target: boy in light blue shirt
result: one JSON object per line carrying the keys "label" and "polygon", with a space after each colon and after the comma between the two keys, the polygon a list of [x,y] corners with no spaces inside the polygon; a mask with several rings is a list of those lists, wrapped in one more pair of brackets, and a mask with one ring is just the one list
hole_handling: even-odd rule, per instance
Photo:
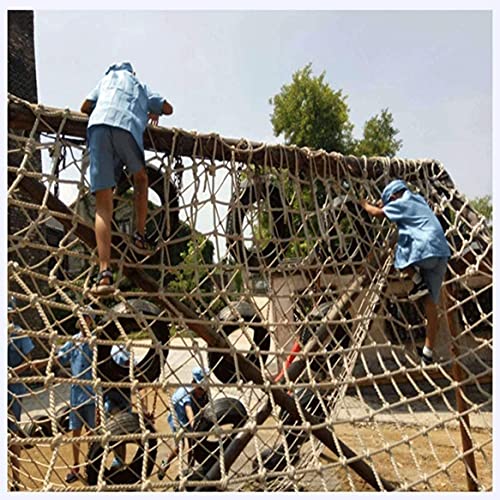
{"label": "boy in light blue shirt", "polygon": [[113,189],[119,180],[124,164],[133,177],[134,189],[134,203],[136,219],[136,229],[132,241],[136,253],[146,254],[151,250],[145,235],[145,225],[147,214],[148,190],[148,178],[145,167],[143,136],[148,120],[157,126],[160,114],[173,114],[173,108],[164,98],[153,92],[137,78],[130,62],[111,65],[92,92],[88,95],[81,107],[83,113],[90,115],[87,133],[87,140],[90,153],[90,181],[91,191],[96,197],[95,231],[99,261],[99,271],[94,285],[89,291],[95,296],[114,294],[113,275],[110,268],[111,226],[113,211]]}
{"label": "boy in light blue shirt", "polygon": [[[72,377],[82,380],[92,380],[92,365],[93,353],[87,333],[93,325],[92,313],[87,312],[82,314],[85,324],[80,323],[80,332],[73,336],[72,340],[66,342],[58,352],[58,361],[65,366],[69,363]],[[69,421],[69,427],[74,438],[81,436],[83,426],[87,426],[87,435],[95,428],[95,417],[96,409],[94,388],[90,385],[71,384],[70,393],[70,405],[71,409]],[[79,477],[79,460],[80,446],[79,442],[73,442],[72,447],[74,464],[66,478],[67,483],[75,482]]]}
{"label": "boy in light blue shirt", "polygon": [[422,364],[431,364],[438,324],[437,306],[439,302],[441,286],[446,272],[448,260],[451,254],[442,226],[436,216],[423,197],[410,191],[404,181],[397,179],[387,184],[382,193],[382,199],[378,206],[372,205],[366,200],[361,200],[360,204],[370,215],[381,218],[386,217],[398,226],[398,241],[396,249],[394,266],[398,269],[407,273],[413,279],[414,285],[409,297],[414,300],[425,296],[425,307],[427,319],[427,323],[425,344],[422,353]]}

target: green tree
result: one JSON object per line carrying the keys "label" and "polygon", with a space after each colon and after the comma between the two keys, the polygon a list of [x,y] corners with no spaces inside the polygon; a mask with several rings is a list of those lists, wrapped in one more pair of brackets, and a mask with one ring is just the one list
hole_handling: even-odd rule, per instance
{"label": "green tree", "polygon": [[488,224],[491,225],[493,208],[492,204],[491,195],[486,195],[484,196],[475,198],[470,202],[473,208],[480,214],[484,216]]}
{"label": "green tree", "polygon": [[349,110],[346,97],[341,90],[335,91],[325,81],[325,71],[318,77],[313,76],[311,64],[308,65],[294,73],[290,84],[283,85],[280,92],[269,100],[270,104],[274,106],[271,121],[275,135],[284,134],[285,143],[317,149],[321,148],[330,151],[335,151],[346,154],[353,148],[352,133],[353,126],[349,120]]}
{"label": "green tree", "polygon": [[311,63],[293,74],[291,83],[282,86],[280,93],[271,98],[269,102],[273,107],[271,121],[275,136],[283,134],[285,143],[347,154],[374,156],[394,156],[401,147],[402,141],[395,138],[399,132],[394,126],[392,115],[387,108],[368,120],[364,125],[363,139],[355,140],[352,135],[353,125],[350,121],[346,94],[342,90],[334,91],[325,80],[325,71],[319,77],[312,74]]}
{"label": "green tree", "polygon": [[387,108],[381,111],[380,115],[376,115],[365,122],[363,134],[363,138],[357,142],[354,148],[354,154],[357,156],[386,156],[393,157],[400,149],[402,145],[402,141],[395,138],[400,131],[393,126],[393,116]]}

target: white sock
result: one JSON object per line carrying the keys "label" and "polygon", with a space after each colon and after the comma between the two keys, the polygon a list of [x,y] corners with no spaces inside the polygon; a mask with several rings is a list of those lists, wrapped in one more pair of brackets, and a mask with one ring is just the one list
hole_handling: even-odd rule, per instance
{"label": "white sock", "polygon": [[423,355],[427,357],[432,359],[433,355],[433,353],[432,349],[431,349],[426,346],[424,346],[422,351]]}

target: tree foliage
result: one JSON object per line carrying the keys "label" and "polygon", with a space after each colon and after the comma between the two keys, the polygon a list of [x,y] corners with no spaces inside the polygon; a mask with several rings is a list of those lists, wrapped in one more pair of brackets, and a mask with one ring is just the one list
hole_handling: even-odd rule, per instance
{"label": "tree foliage", "polygon": [[392,113],[386,108],[381,111],[380,115],[376,115],[367,121],[364,126],[363,138],[356,143],[354,150],[355,156],[386,156],[393,157],[402,146],[402,141],[395,138],[400,131],[394,127]]}
{"label": "tree foliage", "polygon": [[392,113],[386,108],[365,123],[363,136],[359,141],[353,138],[353,125],[350,120],[346,94],[341,90],[334,91],[325,80],[325,71],[319,77],[312,74],[311,63],[295,72],[292,77],[292,82],[281,87],[280,93],[271,98],[269,102],[273,107],[271,121],[275,136],[283,134],[285,143],[347,154],[374,156],[394,156],[403,144],[396,137],[399,132],[394,126]]}
{"label": "tree foliage", "polygon": [[479,197],[474,198],[471,202],[472,207],[479,213],[484,216],[488,224],[491,224],[493,211],[492,200],[490,194],[485,196]]}
{"label": "tree foliage", "polygon": [[269,102],[274,106],[271,121],[275,135],[284,134],[285,143],[317,149],[321,148],[330,151],[336,151],[347,154],[352,147],[352,132],[353,126],[349,120],[349,110],[346,97],[341,90],[335,91],[325,82],[325,71],[318,77],[313,76],[311,64],[307,65],[293,74],[292,83],[283,85],[280,93],[271,98]]}

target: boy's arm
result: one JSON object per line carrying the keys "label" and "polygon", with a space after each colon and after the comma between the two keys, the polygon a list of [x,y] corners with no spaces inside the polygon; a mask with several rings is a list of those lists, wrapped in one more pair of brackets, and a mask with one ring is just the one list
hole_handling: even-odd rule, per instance
{"label": "boy's arm", "polygon": [[383,218],[385,215],[383,208],[371,204],[365,199],[361,199],[359,203],[364,210],[370,215],[379,218]]}
{"label": "boy's arm", "polygon": [[186,416],[187,416],[190,428],[192,430],[194,425],[194,421],[195,419],[193,410],[191,404],[187,403],[185,406],[185,408]]}
{"label": "boy's arm", "polygon": [[85,114],[90,115],[95,107],[96,101],[92,101],[88,99],[85,99],[81,106],[80,111]]}

